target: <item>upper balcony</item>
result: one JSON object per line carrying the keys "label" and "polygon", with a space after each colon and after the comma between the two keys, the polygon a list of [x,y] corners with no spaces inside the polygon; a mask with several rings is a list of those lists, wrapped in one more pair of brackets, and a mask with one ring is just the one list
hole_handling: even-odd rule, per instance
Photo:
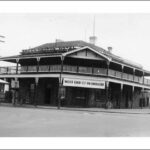
{"label": "upper balcony", "polygon": [[[148,79],[142,78],[144,77],[137,76],[130,74],[124,73],[110,69],[109,69],[107,74],[107,69],[105,68],[88,67],[82,66],[78,66],[64,65],[63,68],[63,72],[66,73],[81,74],[95,76],[106,76],[114,78],[123,80],[132,82],[141,84],[148,85],[150,86],[150,80]],[[0,74],[5,74],[9,75],[14,74],[22,74],[39,73],[59,73],[61,70],[61,65],[40,65],[39,67],[37,66],[24,66],[18,67],[18,70],[15,69],[17,68],[13,66],[9,67],[0,67]]]}

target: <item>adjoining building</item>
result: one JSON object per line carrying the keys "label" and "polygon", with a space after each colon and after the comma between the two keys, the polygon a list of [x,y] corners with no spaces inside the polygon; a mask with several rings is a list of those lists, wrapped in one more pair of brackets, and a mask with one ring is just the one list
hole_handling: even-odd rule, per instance
{"label": "adjoining building", "polygon": [[3,101],[5,101],[5,94],[9,89],[9,83],[5,81],[0,79],[0,99],[1,103]]}
{"label": "adjoining building", "polygon": [[[150,71],[144,70],[141,65],[122,58],[113,54],[110,46],[107,50],[92,44],[82,41],[70,41],[66,42],[58,41],[55,43],[48,43],[27,50],[23,50],[19,55],[7,57],[1,57],[0,60],[8,62],[15,63],[15,67],[0,67],[0,78],[10,83],[10,89],[14,90],[17,94],[17,103],[40,105],[62,106],[69,107],[97,107],[120,108],[132,108],[149,107],[149,99],[150,81],[144,77],[150,76]],[[12,101],[6,99],[7,103]]]}

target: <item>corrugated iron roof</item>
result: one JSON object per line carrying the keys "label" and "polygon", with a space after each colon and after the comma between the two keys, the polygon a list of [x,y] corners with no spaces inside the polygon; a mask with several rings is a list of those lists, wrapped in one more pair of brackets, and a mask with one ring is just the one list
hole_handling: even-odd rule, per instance
{"label": "corrugated iron roof", "polygon": [[[113,60],[117,62],[129,65],[133,67],[136,67],[141,69],[143,68],[142,65],[139,64],[129,60],[123,58],[113,54],[102,48],[98,46],[94,45],[90,43],[89,43],[79,40],[75,41],[68,41],[60,42],[52,43],[48,43],[32,48],[40,51],[41,51],[45,49],[49,49],[62,48],[62,49],[68,47],[72,47],[72,49],[68,50],[68,51],[72,51],[77,48],[86,46],[90,47],[95,50],[109,57]],[[66,52],[66,51],[62,51],[64,50],[60,51],[57,51],[57,53],[61,53]],[[53,52],[56,53],[56,51]]]}
{"label": "corrugated iron roof", "polygon": [[[139,64],[123,58],[113,54],[102,48],[98,46],[79,40],[75,41],[66,41],[53,43],[49,43],[43,44],[39,46],[35,47],[31,49],[23,50],[20,55],[15,56],[16,59],[16,57],[19,58],[32,57],[41,56],[58,55],[59,55],[66,52],[67,51],[72,51],[77,49],[78,48],[84,47],[86,46],[90,47],[95,50],[101,54],[105,55],[110,58],[114,61],[119,63],[128,65],[134,67],[142,69],[143,67]],[[10,58],[11,60],[13,57],[13,56],[11,57],[4,57],[8,59]],[[69,49],[66,49],[67,48]]]}

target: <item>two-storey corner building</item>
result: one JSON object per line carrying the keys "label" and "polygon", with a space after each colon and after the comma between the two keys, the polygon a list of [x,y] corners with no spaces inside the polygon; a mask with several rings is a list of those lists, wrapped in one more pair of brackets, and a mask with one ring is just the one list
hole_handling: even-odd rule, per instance
{"label": "two-storey corner building", "polygon": [[39,46],[31,49],[23,50],[20,55],[7,57],[2,57],[0,60],[15,63],[15,67],[0,67],[0,78],[5,80],[10,83],[10,90],[14,86],[18,86],[17,95],[17,102],[22,103],[40,105],[62,106],[71,107],[101,107],[124,108],[130,108],[149,107],[149,98],[150,80],[146,79],[145,76],[150,76],[150,72],[143,69],[141,65],[132,62],[112,54],[111,49],[105,50],[99,47],[89,43],[82,41],[71,41],[67,42],[62,42],[50,43]]}

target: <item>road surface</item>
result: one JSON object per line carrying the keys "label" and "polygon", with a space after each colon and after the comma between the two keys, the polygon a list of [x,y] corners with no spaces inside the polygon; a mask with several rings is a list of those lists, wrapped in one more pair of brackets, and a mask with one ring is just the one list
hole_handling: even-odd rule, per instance
{"label": "road surface", "polygon": [[77,111],[64,110],[50,109],[27,108],[15,107],[6,107],[0,106],[0,136],[3,137],[116,137],[145,136],[150,136],[150,114],[127,114],[113,113],[99,112]]}

